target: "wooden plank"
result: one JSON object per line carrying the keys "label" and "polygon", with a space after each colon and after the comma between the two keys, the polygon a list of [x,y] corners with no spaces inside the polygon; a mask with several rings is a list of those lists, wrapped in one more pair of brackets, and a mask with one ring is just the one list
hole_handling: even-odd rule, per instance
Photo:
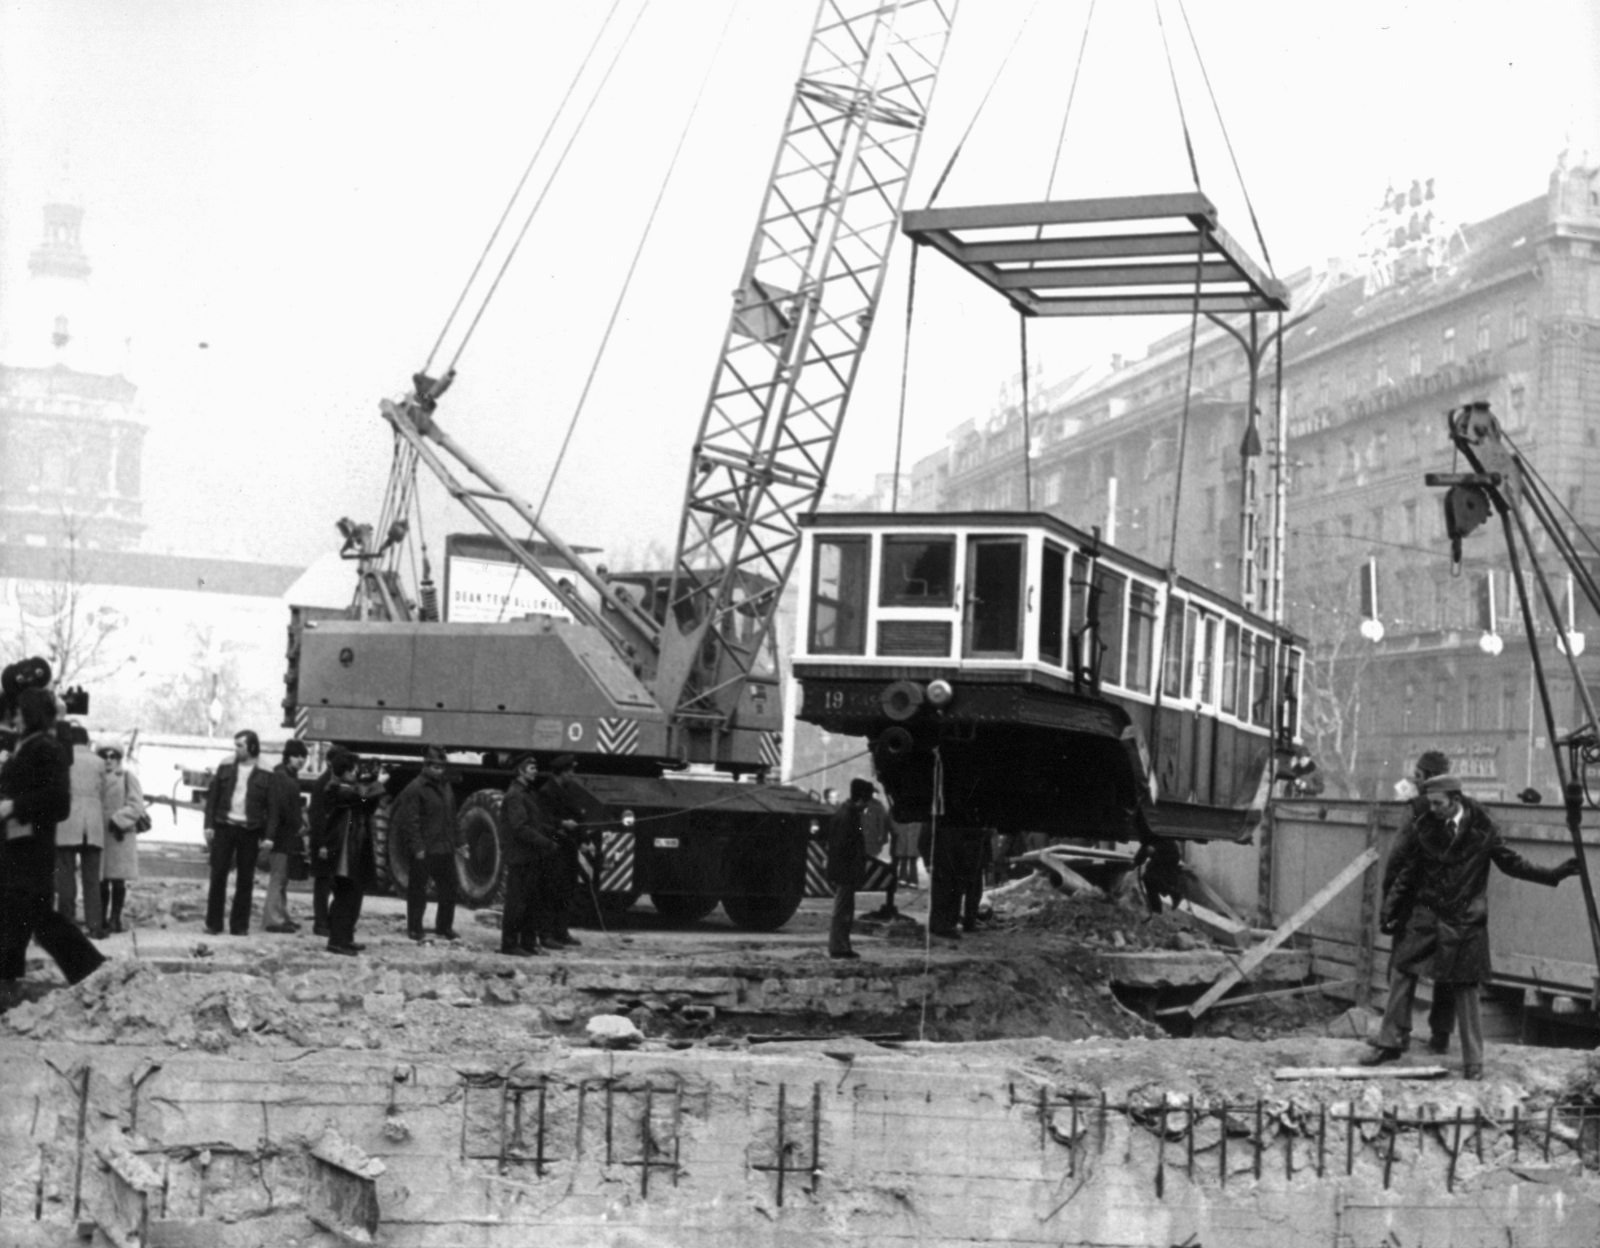
{"label": "wooden plank", "polygon": [[[1340,979],[1296,986],[1291,988],[1275,990],[1222,1000],[1212,1008],[1217,1010],[1273,999],[1283,998],[1315,992],[1331,993],[1336,990],[1349,988],[1357,982],[1352,979]],[[1157,1016],[1182,1014],[1188,1007],[1176,1006],[1155,1010]]]}
{"label": "wooden plank", "polygon": [[[993,284],[1002,289],[1026,289],[1117,288],[1142,285],[1167,286],[1192,289],[1196,275],[1195,264],[1085,264],[1068,267],[1031,268],[999,271],[993,279]],[[1200,278],[1205,290],[1210,291],[1219,283],[1244,284],[1244,280],[1233,265],[1220,261],[1200,264]]]}
{"label": "wooden plank", "polygon": [[1252,948],[1234,967],[1217,980],[1208,991],[1188,1008],[1192,1018],[1198,1018],[1239,981],[1245,977],[1348,886],[1363,875],[1377,860],[1379,855],[1376,848],[1369,848],[1364,851],[1260,944]]}
{"label": "wooden plank", "polygon": [[[1123,257],[1180,255],[1194,257],[1200,244],[1192,230],[1181,233],[1134,235],[1107,235],[1086,237],[958,244],[960,260],[970,264],[990,264],[1087,259],[1114,259]],[[1215,252],[1207,237],[1208,255]]]}
{"label": "wooden plank", "polygon": [[1173,193],[1054,201],[1042,201],[935,209],[910,210],[902,213],[902,232],[910,236],[941,231],[1168,218],[1204,218],[1214,229],[1218,213],[1210,200],[1198,192]]}
{"label": "wooden plank", "polygon": [[1282,1067],[1274,1069],[1273,1078],[1281,1080],[1340,1079],[1433,1079],[1445,1076],[1449,1072],[1445,1066],[1405,1066],[1387,1065],[1378,1067],[1351,1066],[1345,1067]]}

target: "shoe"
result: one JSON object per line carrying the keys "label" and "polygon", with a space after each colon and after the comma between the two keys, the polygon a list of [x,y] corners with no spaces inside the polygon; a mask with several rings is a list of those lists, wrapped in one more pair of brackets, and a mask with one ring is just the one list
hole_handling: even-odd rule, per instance
{"label": "shoe", "polygon": [[206,925],[204,930],[207,935],[214,936],[221,936],[223,933],[223,929]]}
{"label": "shoe", "polygon": [[110,925],[110,931],[116,934],[120,934],[125,930],[120,919],[113,919]]}
{"label": "shoe", "polygon": [[269,925],[264,928],[265,932],[276,934],[291,934],[299,930],[297,925],[290,923],[277,924]]}
{"label": "shoe", "polygon": [[407,934],[407,938],[419,944],[426,942],[426,934],[420,929],[408,929]]}
{"label": "shoe", "polygon": [[834,959],[855,960],[859,960],[861,955],[853,950],[836,951],[829,951],[829,957]]}
{"label": "shoe", "polygon": [[928,931],[931,936],[949,939],[960,940],[961,932],[956,928],[933,928],[929,927]]}
{"label": "shoe", "polygon": [[456,942],[461,940],[459,934],[452,930],[435,931],[436,938],[452,942]]}
{"label": "shoe", "polygon": [[525,948],[519,946],[517,947],[502,947],[499,951],[502,956],[520,957],[523,958],[535,956],[539,956],[536,951],[531,951]]}
{"label": "shoe", "polygon": [[1356,1064],[1365,1067],[1372,1067],[1400,1060],[1404,1052],[1399,1048],[1380,1046],[1373,1046],[1364,1054],[1357,1059]]}
{"label": "shoe", "polygon": [[358,947],[352,944],[337,944],[330,942],[327,947],[326,951],[332,954],[344,956],[354,956],[358,955],[360,951]]}
{"label": "shoe", "polygon": [[327,937],[331,935],[330,928],[325,924],[314,924],[312,930],[313,936],[323,937]]}
{"label": "shoe", "polygon": [[975,923],[963,923],[961,926],[963,931],[967,933],[972,933],[977,930],[978,924],[974,922]]}
{"label": "shoe", "polygon": [[1485,1078],[1481,1067],[1468,1067],[1464,1068],[1462,1078],[1467,1081],[1481,1081]]}
{"label": "shoe", "polygon": [[366,949],[366,945],[364,943],[352,941],[349,947],[358,953],[362,952]]}
{"label": "shoe", "polygon": [[108,939],[110,933],[109,928],[104,927],[89,929],[86,933],[89,939],[97,941]]}
{"label": "shoe", "polygon": [[1431,1035],[1427,1045],[1429,1053],[1437,1055],[1443,1055],[1447,1053],[1449,1048],[1450,1038],[1448,1034],[1442,1035]]}
{"label": "shoe", "polygon": [[569,933],[561,933],[554,936],[550,942],[562,946],[577,947],[583,943]]}

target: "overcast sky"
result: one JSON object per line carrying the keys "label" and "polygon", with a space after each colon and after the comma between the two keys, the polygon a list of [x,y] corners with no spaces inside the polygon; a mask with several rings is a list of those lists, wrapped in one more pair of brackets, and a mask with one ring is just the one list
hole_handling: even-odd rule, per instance
{"label": "overcast sky", "polygon": [[[129,365],[150,428],[145,469],[149,548],[307,562],[336,545],[335,518],[376,518],[390,453],[377,401],[406,389],[609,5],[527,0],[0,0],[0,301],[23,280],[45,198],[67,189],[82,203],[95,287],[134,346]],[[523,491],[539,496],[702,74],[710,84],[548,509],[551,524],[570,542],[609,547],[673,542],[688,453],[814,9],[803,0],[738,0],[719,51],[729,0],[652,0],[466,355],[440,421]],[[1502,4],[1188,0],[1188,15],[1279,274],[1353,251],[1364,218],[1389,184],[1433,176],[1447,211],[1468,222],[1541,194],[1560,150],[1600,155],[1600,5],[1573,0]],[[909,203],[921,207],[1023,21],[1034,13],[939,202],[940,206],[1043,197],[1088,2],[969,0],[962,8]],[[1096,11],[1054,193],[1061,197],[1191,188],[1154,6],[1107,0]],[[963,418],[986,416],[1017,361],[1016,321],[993,296],[928,258],[920,277],[911,349],[907,466]],[[836,465],[835,488],[860,488],[892,462],[905,307],[906,248],[900,247]],[[1203,182],[1231,233],[1260,255],[1174,0],[1161,0]],[[1033,348],[1051,372],[1134,351],[1170,325],[1037,325]],[[430,536],[469,523],[428,486]],[[642,0],[620,0],[625,26]]]}

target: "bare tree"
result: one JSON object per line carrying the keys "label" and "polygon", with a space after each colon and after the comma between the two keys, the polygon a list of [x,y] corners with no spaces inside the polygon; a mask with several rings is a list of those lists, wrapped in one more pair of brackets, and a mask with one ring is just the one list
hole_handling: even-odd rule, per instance
{"label": "bare tree", "polygon": [[221,724],[232,724],[260,718],[261,710],[243,687],[239,676],[237,657],[228,643],[221,641],[215,625],[188,626],[190,644],[187,662],[152,689],[145,709],[145,722],[152,731],[213,736]]}
{"label": "bare tree", "polygon": [[113,638],[127,623],[123,613],[105,602],[97,602],[86,575],[81,518],[69,513],[62,513],[63,544],[55,553],[51,577],[41,580],[23,580],[17,584],[15,616],[1,643],[9,656],[40,655],[49,661],[58,685],[66,686],[104,678],[131,659],[113,660]]}

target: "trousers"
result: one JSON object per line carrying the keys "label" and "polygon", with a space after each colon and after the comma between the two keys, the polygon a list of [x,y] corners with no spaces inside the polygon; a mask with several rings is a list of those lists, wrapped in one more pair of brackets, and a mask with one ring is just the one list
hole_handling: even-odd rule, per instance
{"label": "trousers", "polygon": [[829,954],[847,953],[851,951],[851,932],[854,919],[856,888],[854,883],[844,884],[836,883],[829,932]]}
{"label": "trousers", "polygon": [[289,871],[289,857],[288,853],[270,852],[269,856],[270,872],[264,898],[262,920],[265,927],[283,926],[292,922],[287,905],[287,887]]}
{"label": "trousers", "polygon": [[89,932],[97,932],[105,925],[100,896],[100,877],[102,848],[83,844],[69,847],[58,846],[56,850],[56,870],[55,879],[57,908],[60,914],[69,920],[75,918],[78,877],[82,878],[84,923]]}
{"label": "trousers", "polygon": [[[1484,1047],[1478,984],[1436,984],[1434,1004],[1429,1015],[1430,1029],[1434,1035],[1448,1035],[1450,1013],[1459,1027],[1464,1070],[1481,1072],[1484,1058]],[[1418,976],[1392,972],[1386,1006],[1376,1043],[1379,1047],[1402,1049],[1408,1046]]]}
{"label": "trousers", "polygon": [[360,916],[364,896],[362,887],[357,881],[345,876],[334,876],[331,882],[331,896],[328,909],[329,945],[353,945],[355,930]]}
{"label": "trousers", "polygon": [[52,957],[69,983],[77,984],[104,963],[105,958],[76,925],[57,910],[49,883],[24,879],[0,889],[0,978],[22,978],[25,973],[25,954],[30,939],[35,940]]}
{"label": "trousers", "polygon": [[214,829],[210,860],[210,877],[206,921],[206,926],[213,931],[222,930],[227,898],[228,876],[234,874],[234,895],[227,928],[235,935],[246,935],[249,929],[254,875],[259,851],[259,833],[237,824],[221,823]]}
{"label": "trousers", "polygon": [[431,854],[412,859],[408,881],[406,904],[408,930],[414,933],[422,930],[427,902],[426,891],[430,878],[434,884],[437,901],[434,930],[442,934],[452,931],[456,904],[456,880],[453,855],[447,854]]}

